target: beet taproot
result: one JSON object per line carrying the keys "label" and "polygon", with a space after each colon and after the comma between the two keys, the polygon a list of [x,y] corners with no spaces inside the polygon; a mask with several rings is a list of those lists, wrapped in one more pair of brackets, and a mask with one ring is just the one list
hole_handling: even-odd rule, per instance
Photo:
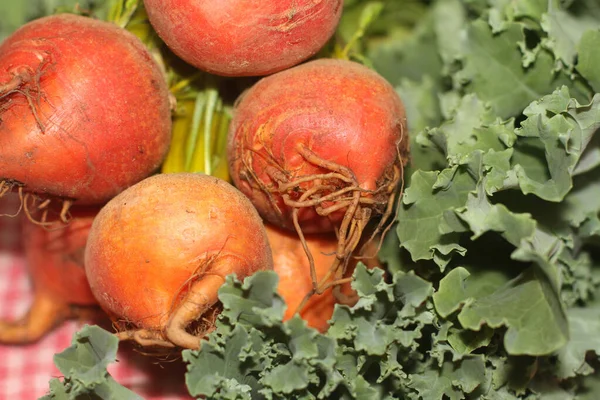
{"label": "beet taproot", "polygon": [[[21,215],[21,239],[34,296],[26,316],[16,321],[0,321],[0,343],[25,343],[37,341],[65,319],[88,317],[101,312],[88,284],[84,266],[84,252],[89,230],[100,207],[79,207],[75,206],[70,209],[70,223],[65,226],[59,220],[44,226],[34,223],[25,214]],[[61,210],[53,210],[57,213]]]}

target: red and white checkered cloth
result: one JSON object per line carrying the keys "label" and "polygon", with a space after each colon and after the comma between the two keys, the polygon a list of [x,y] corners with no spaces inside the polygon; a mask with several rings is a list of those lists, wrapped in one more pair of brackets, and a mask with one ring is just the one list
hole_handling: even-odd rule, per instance
{"label": "red and white checkered cloth", "polygon": [[[0,399],[21,400],[35,400],[47,393],[50,379],[61,375],[53,363],[54,354],[62,351],[70,345],[72,336],[85,322],[70,321],[63,324],[37,343],[24,346],[14,346],[0,345]],[[109,372],[121,384],[129,388],[144,398],[152,400],[171,400],[190,399],[184,384],[185,365],[179,362],[166,362],[158,363],[157,359],[134,352],[129,349],[119,349],[118,362],[109,367]],[[25,314],[32,298],[26,267],[19,244],[18,219],[0,216],[0,319],[15,319]],[[0,214],[16,209],[15,199],[6,197],[0,199]]]}

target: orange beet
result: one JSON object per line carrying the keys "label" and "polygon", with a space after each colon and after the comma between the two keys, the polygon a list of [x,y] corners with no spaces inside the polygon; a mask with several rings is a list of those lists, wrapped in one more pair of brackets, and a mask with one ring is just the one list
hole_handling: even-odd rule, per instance
{"label": "orange beet", "polygon": [[302,233],[330,232],[337,230],[339,234],[336,263],[343,264],[361,239],[362,231],[372,217],[381,217],[382,222],[392,215],[393,206],[402,180],[403,167],[408,160],[408,140],[404,107],[394,88],[377,73],[357,63],[343,60],[322,59],[305,63],[262,79],[242,95],[235,109],[229,132],[228,155],[231,175],[235,185],[249,197],[263,218],[276,225]]}
{"label": "orange beet", "polygon": [[47,227],[40,226],[23,217],[23,225],[22,235],[26,258],[36,293],[46,293],[50,296],[59,299],[68,304],[89,305],[97,304],[88,284],[84,266],[84,254],[87,237],[93,221],[100,208],[96,207],[73,207],[70,211],[72,218],[67,225],[63,227],[56,223]]}
{"label": "orange beet", "polygon": [[161,38],[179,57],[198,68],[215,74],[227,76],[255,76],[269,74],[295,65],[309,58],[319,51],[333,34],[341,16],[343,0],[145,0],[144,3],[151,23]]}
{"label": "orange beet", "polygon": [[81,204],[102,204],[125,188],[147,176],[158,168],[168,149],[171,133],[171,119],[168,87],[160,69],[142,42],[132,34],[114,24],[81,16],[63,14],[45,17],[23,25],[0,45],[0,196],[6,187],[17,185],[27,192],[73,200]]}
{"label": "orange beet", "polygon": [[102,307],[111,317],[120,331],[120,339],[133,339],[144,345],[174,345],[197,349],[202,333],[189,332],[190,325],[212,311],[218,303],[217,292],[228,274],[235,273],[240,280],[259,270],[272,269],[272,256],[262,221],[248,199],[227,182],[207,175],[188,173],[156,175],[139,182],[112,199],[99,213],[91,229],[85,253],[86,271],[92,291]]}
{"label": "orange beet", "polygon": [[[293,233],[270,224],[265,224],[266,229],[273,256],[273,268],[279,277],[278,291],[288,305],[283,320],[288,320],[294,315],[304,298],[312,290],[312,281],[310,273],[310,266],[301,243],[297,236]],[[328,321],[332,315],[337,301],[331,288],[318,295],[313,295],[306,303],[300,312],[300,316],[306,321],[308,325],[322,332],[326,331],[329,325]],[[332,263],[337,245],[337,238],[330,234],[312,234],[306,236],[306,241],[314,258],[316,271],[318,280],[325,277]],[[342,293],[350,298],[356,294],[349,283],[344,283],[341,288]],[[354,258],[350,264],[345,276],[350,278],[357,263]],[[380,266],[379,262],[375,258],[364,261],[370,267]],[[372,251],[374,247],[368,247],[368,251]]]}
{"label": "orange beet", "polygon": [[98,305],[88,285],[83,262],[85,245],[92,222],[99,209],[98,207],[72,207],[70,213],[72,218],[67,226],[57,222],[44,226],[31,222],[26,216],[22,215],[22,241],[34,293],[34,300],[26,317],[16,322],[0,322],[0,342],[11,343],[21,343],[34,341],[40,338],[64,319],[81,315],[81,311],[86,312],[85,307]]}

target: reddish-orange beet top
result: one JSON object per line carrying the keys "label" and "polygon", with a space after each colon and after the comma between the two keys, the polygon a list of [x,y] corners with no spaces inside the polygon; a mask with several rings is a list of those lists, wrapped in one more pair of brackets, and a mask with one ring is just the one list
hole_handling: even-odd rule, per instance
{"label": "reddish-orange beet top", "polygon": [[142,42],[132,34],[113,24],[68,13],[41,18],[24,25],[2,43],[0,49],[0,182],[22,185],[26,191],[75,200],[80,204],[102,203],[132,184],[142,179],[158,168],[167,151],[171,135],[171,117],[167,85],[158,66]]}
{"label": "reddish-orange beet top", "polygon": [[196,67],[214,74],[226,76],[256,76],[270,74],[298,64],[317,53],[334,33],[342,13],[342,0],[205,0],[201,1],[181,0],[145,0],[145,5],[151,24],[162,39],[178,56]]}

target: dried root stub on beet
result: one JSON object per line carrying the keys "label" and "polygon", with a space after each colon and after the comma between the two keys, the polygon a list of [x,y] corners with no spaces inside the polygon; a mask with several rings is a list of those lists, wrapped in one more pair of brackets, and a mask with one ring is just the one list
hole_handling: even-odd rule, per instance
{"label": "dried root stub on beet", "polygon": [[[99,209],[98,206],[87,207],[73,206],[70,211],[72,221],[65,227],[59,220],[44,226],[34,223],[24,215],[21,216],[22,222],[21,237],[33,293],[33,301],[26,315],[15,321],[0,320],[0,343],[12,343],[17,344],[33,342],[41,338],[52,329],[66,319],[75,318],[85,318],[102,314],[87,282],[84,266],[84,253],[87,237],[93,220]],[[58,214],[59,210],[51,210]]]}
{"label": "dried root stub on beet", "polygon": [[90,232],[85,254],[86,271],[92,291],[101,306],[110,316],[121,340],[133,340],[145,347],[169,347],[198,348],[202,337],[212,329],[214,320],[219,310],[217,294],[227,275],[235,273],[240,280],[259,270],[272,269],[272,255],[262,220],[248,199],[230,184],[213,176],[190,173],[172,173],[152,176],[130,187],[107,203],[97,216]]}
{"label": "dried root stub on beet", "polygon": [[[330,283],[326,280],[343,276],[349,258],[361,239],[364,228],[372,218],[381,217],[376,233],[381,230],[392,212],[402,184],[403,167],[408,159],[408,140],[404,107],[394,88],[377,73],[357,63],[343,60],[323,59],[309,62],[262,79],[242,96],[236,106],[229,133],[228,152],[231,175],[236,186],[249,197],[264,218],[276,225],[296,231],[301,239],[305,233],[336,231],[338,235],[338,246],[330,274],[319,283],[314,282],[314,292],[322,292]],[[317,276],[311,261],[312,277]],[[309,249],[305,247],[308,257],[312,258]]]}
{"label": "dried root stub on beet", "polygon": [[73,202],[81,204],[100,204],[157,169],[167,153],[171,132],[170,104],[168,89],[162,72],[141,41],[129,32],[113,24],[81,16],[65,14],[46,17],[25,24],[0,45],[0,195],[18,189],[27,214],[34,208],[46,208],[50,199],[61,199],[65,204],[61,217],[66,220],[68,205]]}

